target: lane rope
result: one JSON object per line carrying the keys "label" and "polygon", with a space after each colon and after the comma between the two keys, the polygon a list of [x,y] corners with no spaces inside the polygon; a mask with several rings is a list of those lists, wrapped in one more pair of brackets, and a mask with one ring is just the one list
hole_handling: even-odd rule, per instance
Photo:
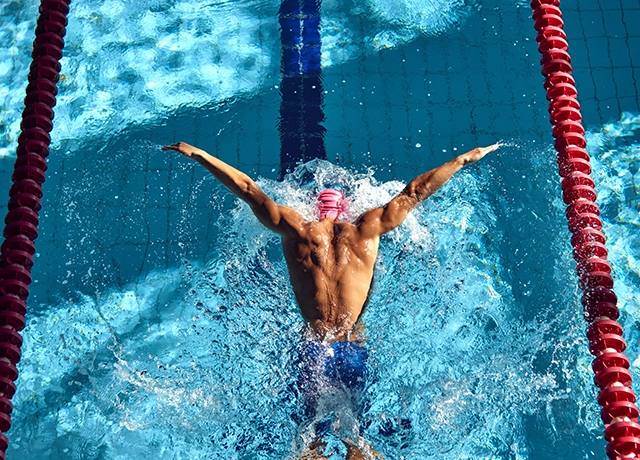
{"label": "lane rope", "polygon": [[316,159],[327,159],[324,139],[326,130],[323,124],[325,120],[324,109],[324,96],[321,61],[321,0],[282,0],[279,11],[279,21],[281,36],[281,63],[282,77],[280,87],[282,98],[278,126],[281,144],[280,153],[280,179],[292,171],[302,162],[306,162]]}
{"label": "lane rope", "polygon": [[[17,156],[12,177],[13,183],[9,192],[8,212],[5,218],[4,241],[0,248],[0,430],[4,433],[10,429],[13,406],[11,400],[16,390],[15,382],[18,376],[17,365],[21,357],[22,336],[18,333],[25,327],[26,304],[32,279],[31,274],[39,221],[38,213],[41,209],[42,185],[44,181],[54,116],[53,108],[56,103],[57,88],[61,67],[59,62],[62,57],[70,0],[42,0],[39,10],[25,100],[25,108],[22,114],[21,131],[18,141]],[[0,434],[0,460],[4,460],[9,441],[4,434]]]}
{"label": "lane rope", "polygon": [[596,357],[592,363],[595,384],[599,387],[598,402],[602,407],[601,417],[605,425],[606,453],[611,460],[640,458],[640,425],[638,421],[639,412],[631,385],[630,360],[622,353],[626,348],[621,325],[616,321],[620,316],[606,247],[599,207],[595,203],[596,197],[595,184],[590,175],[591,169],[576,87],[572,72],[571,59],[559,0],[532,0],[530,4],[533,11],[534,26],[537,32],[538,49],[541,54],[542,73],[545,78],[544,86],[549,104],[550,119],[557,157],[568,226],[572,234],[571,242],[581,290],[585,319],[589,324],[587,331],[590,353]]}

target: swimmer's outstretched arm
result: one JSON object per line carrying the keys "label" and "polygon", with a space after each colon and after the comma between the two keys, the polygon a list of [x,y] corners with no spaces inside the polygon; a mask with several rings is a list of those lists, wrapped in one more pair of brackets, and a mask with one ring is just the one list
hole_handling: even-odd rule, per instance
{"label": "swimmer's outstretched arm", "polygon": [[498,148],[500,144],[496,144],[483,148],[476,148],[448,162],[413,179],[403,190],[400,194],[383,207],[371,210],[361,216],[359,220],[359,226],[364,236],[375,237],[392,230],[401,224],[411,210],[418,204],[426,199],[438,190],[457,172],[465,166],[477,161]]}
{"label": "swimmer's outstretched arm", "polygon": [[303,224],[304,220],[297,212],[290,208],[278,205],[263,192],[249,176],[206,152],[183,142],[162,147],[162,150],[174,150],[186,157],[195,160],[207,169],[218,180],[235,195],[247,203],[260,222],[272,231],[281,234],[286,234],[296,230],[296,227]]}

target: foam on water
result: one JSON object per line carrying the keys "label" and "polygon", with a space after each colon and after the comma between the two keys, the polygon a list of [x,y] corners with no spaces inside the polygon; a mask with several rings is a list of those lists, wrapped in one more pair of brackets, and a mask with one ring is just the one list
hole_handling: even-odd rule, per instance
{"label": "foam on water", "polygon": [[[374,376],[365,390],[365,411],[359,422],[350,411],[335,411],[335,430],[350,431],[361,422],[366,439],[389,458],[530,458],[532,423],[543,439],[584,453],[576,432],[593,439],[602,434],[577,292],[574,271],[557,183],[550,184],[552,151],[541,153],[523,140],[511,139],[488,159],[460,172],[438,193],[413,212],[401,227],[383,238],[372,298],[365,317]],[[218,219],[220,238],[204,264],[185,261],[182,266],[160,273],[151,273],[123,289],[107,288],[94,297],[80,296],[42,307],[40,314],[31,316],[26,330],[9,456],[27,459],[64,458],[247,458],[271,459],[292,456],[314,433],[308,425],[297,426],[303,415],[293,359],[303,326],[292,295],[278,239],[257,223],[246,205],[238,202]],[[633,371],[637,375],[638,262],[637,258],[639,115],[625,114],[620,121],[588,133],[604,221]],[[499,216],[509,206],[491,161],[508,177],[525,172],[538,194],[517,196],[517,209],[507,209],[512,225],[531,225],[528,210],[550,221],[541,238],[564,241],[550,246],[553,254],[539,254],[540,276],[568,280],[552,297],[552,304],[535,304],[535,311],[523,311],[523,300],[514,294],[516,283],[529,284],[531,279],[515,279],[510,273],[516,262],[505,249],[508,232]],[[301,166],[282,183],[261,179],[259,185],[279,202],[299,210],[306,218],[313,218],[316,191],[327,184],[340,185],[347,195],[354,216],[371,207],[383,205],[403,188],[402,182],[376,182],[376,170],[352,171],[318,160]],[[547,196],[551,209],[531,208],[535,196]],[[328,440],[335,459],[345,449],[335,437]],[[501,162],[516,156],[532,159],[506,167]]]}
{"label": "foam on water", "polygon": [[[302,417],[301,400],[295,388],[296,373],[291,360],[304,327],[292,295],[278,239],[257,224],[246,205],[239,203],[219,220],[224,235],[205,266],[189,263],[165,273],[152,273],[126,289],[48,307],[45,314],[31,319],[25,341],[10,454],[22,458],[190,458],[243,458],[250,453],[261,460],[293,456],[311,433],[308,425],[297,426]],[[549,328],[520,319],[499,258],[500,232],[495,227],[495,215],[485,196],[489,179],[465,170],[409,217],[401,227],[383,238],[372,300],[365,317],[374,376],[365,392],[366,409],[362,421],[365,437],[388,458],[441,458],[444,453],[455,458],[477,458],[501,453],[525,459],[527,450],[522,419],[559,395],[554,372],[535,368],[533,361]],[[400,182],[377,183],[372,170],[357,173],[318,160],[300,167],[283,182],[260,180],[260,185],[269,195],[312,218],[316,188],[328,182],[341,185],[349,198],[354,215],[385,203],[404,187]],[[334,413],[334,425],[353,429],[353,412]],[[334,459],[344,451],[336,437],[329,439]]]}
{"label": "foam on water", "polygon": [[[279,75],[280,51],[277,16],[279,1],[270,0],[210,2],[201,0],[89,0],[71,4],[62,73],[52,139],[58,146],[62,141],[65,150],[75,151],[79,142],[108,133],[118,132],[134,125],[157,122],[183,107],[200,107],[222,102],[276,83]],[[344,2],[327,0],[323,3],[323,66],[335,65],[382,48],[394,47],[423,34],[438,34],[464,19],[475,4],[458,0],[370,0],[362,6],[345,11]],[[0,98],[3,108],[0,117],[0,156],[11,154],[16,147],[38,5],[37,1],[7,0],[0,5],[0,39],[12,45],[0,49]]]}
{"label": "foam on water", "polygon": [[[300,396],[295,388],[296,371],[292,362],[303,326],[292,296],[278,238],[256,223],[248,207],[238,202],[217,221],[223,235],[204,265],[185,261],[182,266],[162,273],[151,273],[124,289],[107,289],[98,297],[82,296],[40,309],[41,315],[30,317],[25,337],[9,455],[20,458],[240,458],[248,454],[263,459],[286,458],[315,435],[309,425],[297,426],[302,417]],[[364,416],[356,422],[353,412],[335,410],[334,428],[348,432],[361,423],[366,439],[389,458],[530,458],[531,419],[550,443],[576,438],[575,429],[595,439],[602,431],[575,283],[567,282],[553,297],[553,305],[539,305],[539,311],[526,315],[513,292],[513,280],[503,259],[506,229],[499,228],[497,215],[506,204],[488,161],[463,171],[418,209],[397,230],[383,237],[372,299],[365,318],[374,377],[366,388]],[[637,259],[639,116],[626,113],[621,120],[588,134],[594,169],[626,332],[633,372],[637,374],[638,263]],[[300,167],[283,182],[259,180],[261,187],[279,202],[299,210],[306,218],[313,218],[316,191],[327,184],[340,185],[347,195],[354,215],[387,202],[404,187],[400,182],[377,183],[374,170],[352,171],[319,160]],[[546,196],[555,196],[557,187],[546,180],[552,166],[524,141],[513,139],[501,143],[518,146],[518,154],[532,159],[526,174]],[[549,275],[571,281],[575,267],[568,249],[568,233],[557,238],[564,241]],[[559,217],[555,234],[563,230],[561,199],[549,199]],[[516,147],[504,147],[491,155],[497,160],[514,156]],[[336,437],[329,438],[333,459],[345,452]],[[545,209],[530,209],[542,216]]]}

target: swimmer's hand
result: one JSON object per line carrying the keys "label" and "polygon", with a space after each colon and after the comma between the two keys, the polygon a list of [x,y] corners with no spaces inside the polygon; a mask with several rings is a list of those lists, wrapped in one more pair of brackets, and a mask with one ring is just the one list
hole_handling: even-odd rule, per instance
{"label": "swimmer's hand", "polygon": [[465,166],[471,164],[481,159],[489,153],[496,150],[500,147],[500,144],[494,144],[487,147],[482,147],[476,148],[464,154],[459,156],[458,159],[462,161],[464,167]]}
{"label": "swimmer's hand", "polygon": [[201,152],[201,150],[186,143],[182,142],[178,142],[178,143],[162,147],[162,150],[173,150],[178,152],[184,156],[188,158],[192,158],[197,153]]}

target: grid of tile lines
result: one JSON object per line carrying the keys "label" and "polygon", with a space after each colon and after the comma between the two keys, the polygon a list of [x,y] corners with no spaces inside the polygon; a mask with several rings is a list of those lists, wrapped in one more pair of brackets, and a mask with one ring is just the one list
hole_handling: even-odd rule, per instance
{"label": "grid of tile lines", "polygon": [[[271,75],[257,95],[241,95],[217,107],[176,115],[153,126],[131,130],[102,149],[91,139],[79,150],[51,155],[38,248],[48,256],[36,260],[34,294],[39,290],[47,297],[60,297],[61,283],[68,282],[69,288],[92,293],[112,284],[124,285],[153,270],[181,264],[183,258],[204,259],[216,244],[218,211],[210,197],[224,193],[210,176],[182,159],[162,152],[147,153],[164,143],[190,140],[254,176],[276,177],[278,165],[278,75]],[[483,13],[470,16],[468,23],[443,35],[421,38],[400,47],[362,54],[345,63],[328,68],[324,76],[328,159],[351,165],[375,166],[377,176],[404,180],[465,148],[509,137],[532,139],[542,145],[551,143],[541,77],[528,8],[499,9],[499,0],[487,1]],[[638,81],[640,64],[640,3],[636,0],[594,0],[589,3],[565,0],[563,6],[577,83],[587,128],[617,119],[622,111],[640,112]]]}

